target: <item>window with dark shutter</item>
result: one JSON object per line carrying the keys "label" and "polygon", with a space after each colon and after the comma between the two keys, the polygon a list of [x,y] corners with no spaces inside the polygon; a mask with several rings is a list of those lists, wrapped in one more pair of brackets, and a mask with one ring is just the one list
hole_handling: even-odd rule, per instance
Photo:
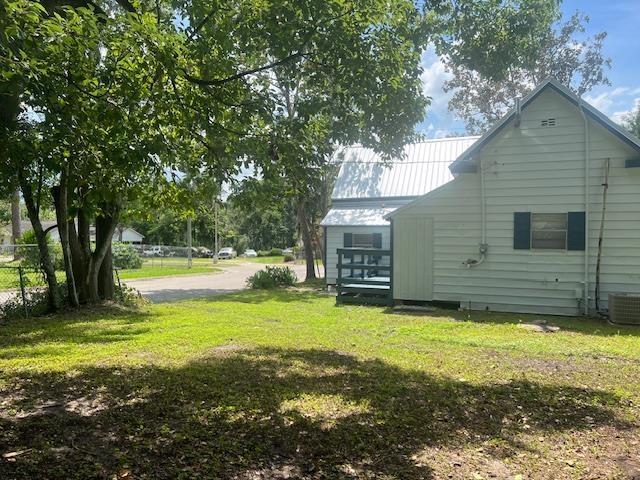
{"label": "window with dark shutter", "polygon": [[568,212],[568,219],[567,244],[567,250],[574,251],[585,251],[585,241],[586,219],[585,212]]}
{"label": "window with dark shutter", "polygon": [[531,248],[531,212],[514,212],[514,243],[513,248],[522,250],[523,248],[527,250]]}

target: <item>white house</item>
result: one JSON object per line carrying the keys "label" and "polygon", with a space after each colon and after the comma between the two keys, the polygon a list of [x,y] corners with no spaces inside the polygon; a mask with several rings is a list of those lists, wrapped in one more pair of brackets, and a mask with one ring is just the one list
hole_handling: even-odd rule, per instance
{"label": "white house", "polygon": [[335,283],[337,275],[337,261],[336,248],[351,247],[390,248],[390,234],[389,221],[383,217],[387,214],[453,179],[448,166],[480,137],[464,137],[433,140],[407,145],[404,150],[404,157],[385,162],[372,150],[357,146],[340,149],[333,159],[341,165],[332,194],[332,208],[320,224],[324,227],[326,279],[328,284]]}
{"label": "white house", "polygon": [[[392,221],[393,246],[392,296],[395,301],[450,301],[469,309],[575,315],[594,311],[597,297],[600,308],[606,308],[608,294],[612,292],[640,293],[640,141],[558,83],[550,79],[539,86],[489,131],[461,154],[449,167],[454,179],[385,216]],[[600,240],[602,244],[600,259],[598,253]]]}
{"label": "white house", "polygon": [[[116,229],[113,236],[113,241],[118,241],[126,243],[139,244],[143,243],[144,236],[132,228],[120,225]],[[43,220],[42,225],[45,230],[50,229],[49,233],[52,240],[58,242],[60,239],[57,227],[56,226],[56,221]],[[33,230],[30,221],[21,221],[21,229],[22,233]],[[10,245],[11,241],[10,232],[2,237],[2,245]],[[91,241],[95,241],[95,229],[92,225],[90,228],[90,237]]]}

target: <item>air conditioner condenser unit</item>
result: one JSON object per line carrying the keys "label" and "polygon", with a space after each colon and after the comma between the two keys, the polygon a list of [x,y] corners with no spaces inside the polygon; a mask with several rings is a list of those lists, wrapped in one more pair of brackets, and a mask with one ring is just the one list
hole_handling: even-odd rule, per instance
{"label": "air conditioner condenser unit", "polygon": [[636,325],[640,326],[640,294],[630,294],[616,293],[614,294],[609,294],[609,318],[612,323],[619,324]]}

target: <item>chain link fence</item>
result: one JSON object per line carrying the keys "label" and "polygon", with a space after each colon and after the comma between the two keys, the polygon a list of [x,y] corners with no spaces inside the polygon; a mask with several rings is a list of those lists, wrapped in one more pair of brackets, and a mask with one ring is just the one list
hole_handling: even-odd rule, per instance
{"label": "chain link fence", "polygon": [[[46,309],[47,287],[44,275],[41,270],[38,245],[20,245],[0,245],[0,318],[8,317],[37,315]],[[127,280],[177,274],[182,270],[192,269],[198,273],[212,272],[215,261],[213,250],[203,247],[192,248],[175,246],[122,244],[115,242],[113,246],[114,270],[114,281],[119,292],[123,292],[123,286]],[[62,259],[62,251],[59,243],[53,243],[49,246],[60,286],[66,281]]]}
{"label": "chain link fence", "polygon": [[9,266],[0,264],[0,317],[10,317],[36,315],[46,307],[47,286],[43,273],[38,269],[19,266]]}

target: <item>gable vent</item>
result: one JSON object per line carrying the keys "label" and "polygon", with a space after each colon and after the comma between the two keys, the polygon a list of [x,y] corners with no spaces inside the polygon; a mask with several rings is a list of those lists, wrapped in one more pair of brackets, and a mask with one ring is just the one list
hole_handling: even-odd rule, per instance
{"label": "gable vent", "polygon": [[547,118],[549,119],[545,119],[541,120],[541,127],[555,127],[556,125],[556,119],[554,118]]}

